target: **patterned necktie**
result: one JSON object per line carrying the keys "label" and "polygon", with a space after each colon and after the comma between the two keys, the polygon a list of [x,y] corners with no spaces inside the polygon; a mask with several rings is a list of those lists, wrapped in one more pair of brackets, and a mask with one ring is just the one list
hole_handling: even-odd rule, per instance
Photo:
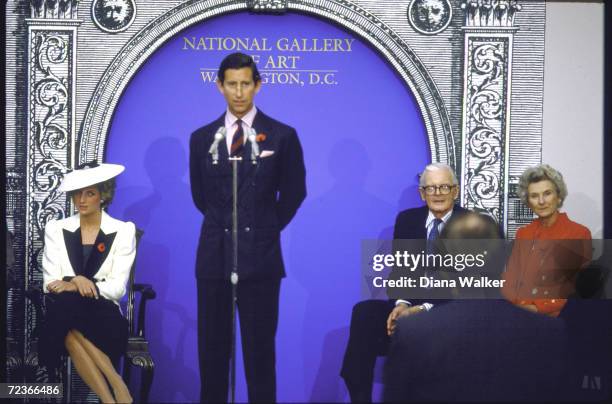
{"label": "patterned necktie", "polygon": [[431,254],[435,253],[435,241],[438,239],[439,235],[439,225],[443,222],[441,219],[435,218],[433,222],[432,228],[428,235],[427,240],[427,254]]}
{"label": "patterned necktie", "polygon": [[236,123],[238,126],[232,137],[232,142],[230,152],[230,157],[241,157],[244,147],[244,134],[241,120],[237,120]]}

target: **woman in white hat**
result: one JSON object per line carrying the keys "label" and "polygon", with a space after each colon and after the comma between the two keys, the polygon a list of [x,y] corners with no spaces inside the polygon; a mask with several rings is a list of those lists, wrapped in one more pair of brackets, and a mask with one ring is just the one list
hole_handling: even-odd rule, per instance
{"label": "woman in white hat", "polygon": [[122,402],[133,402],[127,387],[111,362],[118,359],[125,350],[128,336],[127,321],[120,312],[119,301],[125,294],[131,266],[135,256],[135,227],[133,223],[116,220],[103,211],[113,198],[115,186],[114,178],[124,170],[122,165],[90,163],[82,166],[66,175],[59,189],[68,193],[79,213],[64,219],[49,221],[45,228],[45,244],[42,262],[43,266],[44,291],[49,294],[46,314],[39,341],[39,356],[41,364],[46,365],[49,370],[57,368],[61,355],[67,351],[83,381],[95,392],[103,403]]}

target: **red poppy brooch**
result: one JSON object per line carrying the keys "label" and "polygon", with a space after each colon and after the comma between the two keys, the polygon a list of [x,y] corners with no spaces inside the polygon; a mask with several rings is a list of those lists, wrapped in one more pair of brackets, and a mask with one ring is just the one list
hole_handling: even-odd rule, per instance
{"label": "red poppy brooch", "polygon": [[266,135],[263,133],[261,133],[256,135],[256,142],[260,143],[266,140]]}
{"label": "red poppy brooch", "polygon": [[104,243],[102,242],[97,245],[98,252],[102,253],[104,252],[106,248]]}

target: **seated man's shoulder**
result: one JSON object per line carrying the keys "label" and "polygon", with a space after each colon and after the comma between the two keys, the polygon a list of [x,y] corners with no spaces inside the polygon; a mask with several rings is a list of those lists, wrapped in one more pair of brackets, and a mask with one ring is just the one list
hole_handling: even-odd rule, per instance
{"label": "seated man's shoulder", "polygon": [[427,206],[420,206],[422,207],[411,208],[400,211],[397,215],[397,219],[400,220],[410,220],[420,218],[424,216],[426,217],[428,213],[428,209]]}
{"label": "seated man's shoulder", "polygon": [[425,223],[428,213],[427,205],[422,207],[407,209],[399,212],[396,218],[394,229],[394,239],[420,239],[426,237],[425,228]]}
{"label": "seated man's shoulder", "polygon": [[[397,216],[403,218],[409,218],[427,216],[429,212],[428,207],[425,205],[413,208],[410,208],[400,211]],[[453,206],[453,215],[460,215],[465,214],[471,212],[470,210],[457,205]]]}
{"label": "seated man's shoulder", "polygon": [[469,213],[473,213],[474,211],[465,208],[458,205],[455,205],[453,208],[453,215],[461,215]]}

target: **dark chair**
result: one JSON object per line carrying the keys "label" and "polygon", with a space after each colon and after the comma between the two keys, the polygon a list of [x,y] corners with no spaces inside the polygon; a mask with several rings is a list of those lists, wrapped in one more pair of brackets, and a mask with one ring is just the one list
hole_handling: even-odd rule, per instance
{"label": "dark chair", "polygon": [[[126,315],[128,322],[128,328],[129,332],[128,345],[124,360],[123,373],[123,377],[127,385],[129,385],[131,374],[131,367],[136,366],[141,368],[141,381],[139,402],[148,402],[148,398],[154,374],[154,362],[150,354],[148,344],[145,335],[146,304],[148,300],[156,298],[156,294],[151,285],[147,284],[134,283],[136,262],[135,260],[131,270],[128,285]],[[136,299],[136,293],[140,293],[137,322],[134,316]],[[138,228],[136,236],[138,244],[144,232]]]}
{"label": "dark chair", "polygon": [[[129,334],[127,348],[123,363],[123,379],[129,387],[132,366],[141,367],[141,376],[138,402],[147,403],[154,373],[154,363],[148,348],[148,342],[145,337],[145,318],[147,301],[157,296],[151,285],[135,283],[136,258],[131,268],[127,288],[127,299],[123,311],[128,321],[128,330]],[[83,390],[83,386],[72,386],[72,364],[68,356],[65,368],[62,372],[67,401],[89,401],[87,389]],[[39,286],[28,289],[26,295],[34,305],[37,319],[42,319],[44,315],[45,295]],[[58,370],[49,369],[49,375],[50,381],[57,381]],[[136,235],[137,250],[144,231],[137,228]],[[38,366],[37,357],[29,361]],[[135,322],[135,316],[136,306],[138,306],[138,316]],[[32,342],[35,348],[37,339]],[[38,336],[36,330],[33,335]],[[136,298],[138,292],[140,299]],[[79,379],[80,384],[85,385]],[[73,391],[77,394],[72,395]]]}
{"label": "dark chair", "polygon": [[[6,368],[8,380],[12,382],[23,382],[23,361],[19,344],[14,338],[7,336],[6,345]],[[9,306],[12,296],[20,291],[19,289],[14,270],[15,258],[14,252],[13,237],[12,233],[8,229],[8,227],[5,223],[6,237],[6,276],[7,296],[6,305]]]}
{"label": "dark chair", "polygon": [[584,402],[588,401],[611,402],[612,392],[612,322],[610,316],[612,309],[609,291],[611,253],[608,249],[598,260],[592,262],[584,269],[579,274],[576,281],[576,294],[568,302],[559,316],[566,321],[570,343],[570,349],[567,354],[571,362],[567,375],[568,379],[565,387],[567,391],[565,395],[568,400]]}

